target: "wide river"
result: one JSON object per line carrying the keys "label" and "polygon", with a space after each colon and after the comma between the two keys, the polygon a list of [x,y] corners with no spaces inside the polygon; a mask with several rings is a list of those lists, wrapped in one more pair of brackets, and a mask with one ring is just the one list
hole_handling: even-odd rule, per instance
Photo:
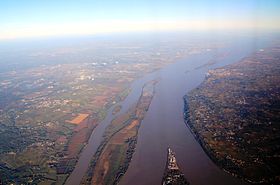
{"label": "wide river", "polygon": [[[114,117],[127,111],[130,106],[137,101],[141,93],[141,89],[144,84],[150,80],[159,78],[160,80],[156,87],[156,92],[149,109],[140,127],[136,149],[130,164],[128,170],[121,180],[120,185],[157,185],[161,184],[167,157],[167,148],[170,146],[175,153],[179,166],[191,185],[226,185],[237,185],[245,183],[223,171],[213,163],[193,136],[184,122],[183,115],[183,96],[189,91],[195,88],[203,81],[208,70],[236,62],[255,51],[259,48],[253,40],[247,39],[240,40],[222,49],[206,51],[201,54],[192,55],[186,58],[147,75],[135,81],[131,86],[132,91],[124,101],[119,103],[122,105],[122,110],[116,116],[112,115],[113,106],[109,111],[106,118],[96,127],[91,136],[88,143],[83,150],[80,156],[77,164],[74,170],[66,181],[66,185],[78,185],[81,181],[83,176],[86,172],[92,158],[101,142],[104,131]],[[217,55],[227,53],[225,58],[218,60],[216,64],[210,66],[205,64],[211,60],[215,59]],[[259,43],[257,45],[264,45]]]}

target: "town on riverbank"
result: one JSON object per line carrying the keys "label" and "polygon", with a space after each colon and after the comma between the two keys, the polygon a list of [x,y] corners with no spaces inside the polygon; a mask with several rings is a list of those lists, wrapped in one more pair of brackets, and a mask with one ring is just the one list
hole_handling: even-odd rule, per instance
{"label": "town on riverbank", "polygon": [[203,83],[198,87],[190,92],[184,97],[185,107],[184,114],[186,123],[194,135],[205,151],[213,161],[226,171],[251,183],[266,184],[279,184],[280,180],[280,170],[279,166],[280,162],[279,152],[280,144],[279,136],[280,128],[279,122],[280,118],[280,47],[276,46],[270,48],[262,49],[237,63],[209,71]]}

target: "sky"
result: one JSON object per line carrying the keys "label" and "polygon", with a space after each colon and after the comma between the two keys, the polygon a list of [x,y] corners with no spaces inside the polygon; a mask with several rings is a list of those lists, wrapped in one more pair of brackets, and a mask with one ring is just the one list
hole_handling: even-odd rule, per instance
{"label": "sky", "polygon": [[88,35],[102,33],[127,32],[156,31],[160,31],[209,30],[280,30],[280,0],[0,0],[0,39],[10,39],[34,37],[66,35]]}

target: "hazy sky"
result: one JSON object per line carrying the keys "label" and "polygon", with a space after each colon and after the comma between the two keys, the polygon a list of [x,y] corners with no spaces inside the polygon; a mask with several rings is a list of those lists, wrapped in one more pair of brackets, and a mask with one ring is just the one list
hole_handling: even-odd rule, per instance
{"label": "hazy sky", "polygon": [[243,29],[262,30],[280,29],[280,0],[0,0],[0,39],[61,35],[77,35],[101,33],[116,32],[141,31],[183,30]]}

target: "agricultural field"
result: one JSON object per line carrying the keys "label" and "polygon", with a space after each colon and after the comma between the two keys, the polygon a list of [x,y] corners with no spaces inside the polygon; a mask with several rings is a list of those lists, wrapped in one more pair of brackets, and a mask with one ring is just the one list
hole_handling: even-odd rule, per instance
{"label": "agricultural field", "polygon": [[116,184],[124,174],[128,167],[134,151],[136,146],[138,130],[143,119],[148,109],[153,97],[154,93],[154,87],[158,81],[151,81],[144,86],[142,92],[141,96],[136,104],[129,109],[129,111],[115,118],[107,128],[104,134],[104,140],[102,146],[92,162],[92,165],[87,175],[84,179],[83,184]]}
{"label": "agricultural field", "polygon": [[[50,184],[54,182],[62,184],[74,168],[80,153],[87,142],[90,135],[94,129],[105,117],[109,108],[127,97],[131,91],[130,86],[134,80],[174,62],[192,53],[204,51],[209,47],[214,48],[221,47],[220,45],[210,46],[203,43],[191,44],[179,39],[167,38],[156,42],[162,47],[147,42],[130,40],[118,41],[89,41],[85,44],[81,43],[75,45],[61,46],[21,50],[12,59],[13,53],[1,53],[6,56],[7,65],[3,63],[0,72],[0,173],[1,180],[4,184],[15,183],[19,184],[31,181],[36,184],[41,183]],[[117,107],[114,113],[120,112],[121,107]]]}
{"label": "agricultural field", "polygon": [[[1,156],[0,163],[2,167],[0,171],[5,182],[10,182],[9,178],[18,183],[26,182],[29,177],[35,181],[33,182],[56,181],[62,175],[66,176],[72,171],[74,167],[80,152],[87,142],[91,132],[104,117],[106,114],[106,110],[119,101],[122,101],[129,93],[128,85],[131,79],[135,79],[137,75],[131,73],[117,83],[113,78],[110,83],[110,77],[104,82],[94,75],[96,72],[91,64],[80,65],[70,64],[65,64],[51,67],[51,73],[45,68],[31,69],[30,71],[10,72],[5,75],[6,80],[1,83],[1,96],[9,96],[10,100],[8,104],[7,99],[2,99],[0,113]],[[17,173],[10,174],[10,170],[16,170],[19,174],[23,174],[28,178],[17,177]],[[37,157],[31,157],[34,152],[39,156]],[[107,71],[102,68],[103,73],[102,78]],[[53,174],[50,179],[49,174]]]}

